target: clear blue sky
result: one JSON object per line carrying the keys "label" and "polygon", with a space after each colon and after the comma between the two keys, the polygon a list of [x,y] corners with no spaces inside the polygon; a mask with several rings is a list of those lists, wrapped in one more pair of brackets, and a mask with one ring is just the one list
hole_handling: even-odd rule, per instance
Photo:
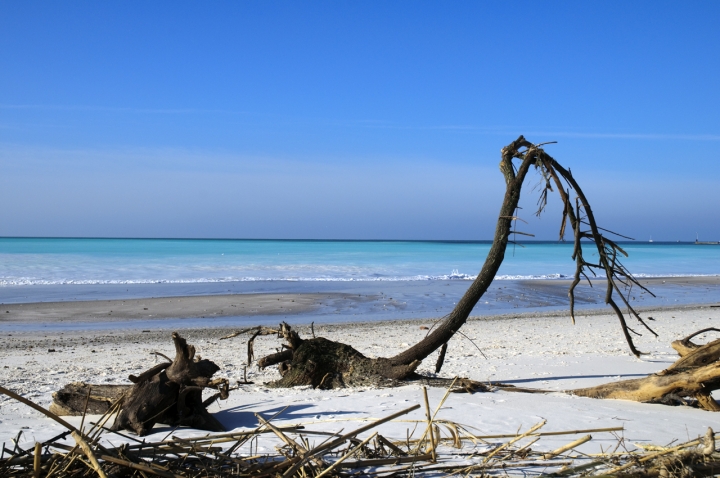
{"label": "clear blue sky", "polygon": [[[504,186],[497,168],[500,148],[523,133],[532,142],[560,141],[546,149],[583,183],[602,225],[647,240],[720,239],[720,28],[720,2],[370,2],[53,2],[0,2],[0,235],[47,236],[490,239]],[[530,181],[523,197],[525,229],[547,239],[555,238],[559,220],[557,201],[539,223],[531,219],[536,198]]]}

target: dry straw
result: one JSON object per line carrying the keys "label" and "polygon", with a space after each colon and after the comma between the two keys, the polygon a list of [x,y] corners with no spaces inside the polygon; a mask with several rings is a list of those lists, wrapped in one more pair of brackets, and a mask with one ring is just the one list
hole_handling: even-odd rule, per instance
{"label": "dry straw", "polygon": [[[163,478],[229,477],[441,476],[538,475],[538,469],[550,476],[709,476],[720,473],[720,456],[715,449],[716,434],[710,429],[706,435],[676,446],[618,452],[624,440],[617,436],[618,446],[611,452],[591,455],[574,451],[592,440],[592,436],[586,435],[552,451],[543,450],[540,440],[548,436],[615,433],[623,428],[608,428],[539,432],[546,424],[544,420],[521,433],[479,436],[468,432],[468,426],[442,419],[438,415],[450,392],[445,394],[433,413],[425,390],[423,396],[425,418],[414,422],[425,426],[417,439],[409,429],[406,437],[393,439],[379,429],[382,425],[405,416],[421,408],[419,404],[372,421],[347,433],[311,430],[301,425],[281,426],[273,422],[282,411],[269,418],[257,415],[259,425],[255,429],[225,433],[214,433],[192,438],[180,438],[171,433],[161,441],[147,442],[111,431],[104,426],[119,407],[118,403],[87,430],[79,430],[61,418],[29,400],[0,386],[0,392],[40,412],[65,427],[67,431],[42,443],[35,443],[27,449],[20,447],[20,433],[12,450],[3,444],[0,460],[0,476],[40,478],[98,477]],[[258,442],[262,438],[266,450],[275,448],[275,452],[258,453]],[[108,446],[118,435],[128,441],[120,446]],[[313,436],[322,440],[318,445],[312,445]]]}

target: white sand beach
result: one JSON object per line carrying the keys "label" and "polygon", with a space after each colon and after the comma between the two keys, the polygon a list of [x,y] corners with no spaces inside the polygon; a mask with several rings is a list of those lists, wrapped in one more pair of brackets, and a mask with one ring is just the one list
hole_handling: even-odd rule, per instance
{"label": "white sand beach", "polygon": [[[560,391],[642,376],[663,370],[678,358],[670,343],[697,330],[720,325],[720,307],[705,306],[649,311],[658,339],[645,332],[635,343],[646,355],[639,359],[630,354],[614,315],[578,313],[576,325],[572,325],[567,313],[538,316],[527,315],[472,318],[451,341],[441,376],[500,382],[558,392],[545,394],[500,392],[451,395],[437,417],[464,425],[478,435],[512,434],[546,418],[545,431],[554,431],[622,427],[622,432],[593,434],[593,439],[577,448],[584,453],[597,453],[616,445],[620,436],[630,450],[637,444],[665,445],[703,435],[708,426],[719,427],[717,414],[692,408],[575,397]],[[76,332],[18,332],[4,335],[0,352],[0,384],[48,408],[54,392],[74,381],[102,384],[129,383],[126,376],[146,370],[158,362],[152,351],[174,356],[169,330],[118,330],[111,333],[100,331]],[[354,388],[326,391],[305,388],[273,389],[263,384],[280,377],[275,367],[261,370],[254,364],[246,369],[247,379],[256,382],[231,392],[229,400],[216,402],[210,409],[228,430],[249,429],[259,425],[253,413],[272,414],[289,407],[273,421],[279,425],[302,424],[309,428],[333,432],[350,428],[371,417],[376,419],[423,401],[420,382],[390,389]],[[315,325],[316,335],[350,344],[369,357],[390,356],[422,338],[434,321],[421,320],[325,325]],[[247,336],[218,340],[232,329],[179,330],[197,348],[200,355],[216,362],[221,369],[216,376],[229,378],[233,385],[244,378]],[[0,395],[0,442],[10,442],[21,430],[20,445],[26,447],[61,433],[62,426],[10,398]],[[415,428],[414,420],[425,419],[421,409],[383,427],[383,435],[400,440]],[[255,346],[256,358],[277,350],[280,344],[276,337],[258,337]],[[537,445],[548,450],[571,441],[571,436],[547,436]],[[260,451],[272,451],[278,440],[266,435],[258,444]],[[432,387],[429,392],[431,408],[437,405],[446,390]],[[173,430],[159,424],[148,440],[160,440]],[[432,375],[436,356],[431,356],[421,365],[420,372]],[[206,435],[201,430],[183,429],[172,432],[179,436]],[[460,459],[450,447],[444,449],[442,460]],[[104,437],[116,446],[127,439],[108,433]],[[297,326],[302,336],[310,336],[309,326]],[[696,338],[702,343],[715,337],[709,335]],[[78,425],[81,417],[72,417],[70,422]]]}

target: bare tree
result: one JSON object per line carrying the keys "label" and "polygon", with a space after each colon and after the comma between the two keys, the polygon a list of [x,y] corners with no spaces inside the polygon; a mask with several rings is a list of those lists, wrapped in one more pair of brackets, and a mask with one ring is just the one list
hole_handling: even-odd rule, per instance
{"label": "bare tree", "polygon": [[[437,327],[422,340],[397,355],[387,358],[367,358],[350,346],[321,338],[303,339],[285,323],[276,330],[262,329],[264,334],[277,333],[286,340],[285,350],[262,359],[258,362],[261,367],[279,364],[282,378],[274,384],[280,386],[311,385],[315,387],[330,388],[344,385],[416,378],[415,370],[424,359],[447,343],[467,320],[472,310],[493,281],[502,263],[511,234],[532,235],[513,230],[522,187],[530,170],[534,168],[541,176],[544,185],[540,194],[538,215],[545,209],[549,193],[556,190],[564,206],[559,239],[563,240],[568,222],[573,230],[574,246],[572,257],[576,264],[574,278],[569,290],[570,314],[574,323],[574,291],[583,277],[590,282],[589,274],[597,276],[596,271],[605,276],[606,292],[605,301],[615,312],[631,352],[637,356],[641,354],[634,345],[631,334],[638,334],[627,325],[626,317],[618,304],[617,299],[640,324],[655,334],[630,304],[628,289],[633,286],[649,292],[628,271],[618,258],[627,254],[618,244],[604,235],[614,233],[598,226],[588,200],[569,170],[562,166],[539,145],[533,144],[522,136],[502,149],[499,167],[506,183],[506,191],[499,213],[492,245],[480,273],[454,308]],[[598,261],[594,263],[585,260],[584,249],[587,246],[597,249]],[[258,328],[253,340],[262,330]]]}

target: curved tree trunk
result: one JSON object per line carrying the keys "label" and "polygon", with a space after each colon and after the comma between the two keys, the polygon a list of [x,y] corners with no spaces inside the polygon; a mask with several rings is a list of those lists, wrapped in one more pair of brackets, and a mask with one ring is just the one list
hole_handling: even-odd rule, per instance
{"label": "curved tree trunk", "polygon": [[494,279],[503,261],[517,207],[519,202],[522,185],[531,165],[536,159],[534,155],[527,155],[516,172],[512,161],[518,154],[521,147],[529,148],[533,145],[520,136],[517,140],[502,149],[502,158],[499,166],[506,183],[506,191],[497,222],[493,242],[484,264],[479,274],[444,322],[421,341],[399,354],[389,359],[393,364],[408,364],[418,360],[422,360],[431,354],[449,340],[464,324],[477,303],[487,290]]}
{"label": "curved tree trunk", "polygon": [[[559,237],[563,240],[566,218],[570,221],[575,237],[573,257],[576,262],[575,277],[569,292],[570,312],[574,322],[574,290],[586,268],[602,270],[606,276],[607,290],[605,300],[619,318],[621,328],[632,353],[638,357],[641,353],[635,347],[630,334],[633,330],[628,327],[624,315],[613,299],[615,291],[635,318],[652,333],[656,335],[645,323],[619,288],[617,282],[626,285],[631,284],[647,290],[635,280],[617,259],[617,252],[626,255],[624,251],[600,232],[589,203],[582,190],[571,174],[541,148],[529,142],[522,135],[502,150],[502,158],[499,166],[506,183],[506,191],[497,222],[493,243],[479,275],[443,323],[424,339],[406,350],[390,359],[393,364],[409,364],[425,358],[446,343],[466,321],[475,306],[491,284],[503,261],[513,221],[517,219],[514,214],[519,202],[521,189],[530,166],[535,166],[545,178],[546,185],[540,197],[538,215],[542,212],[546,203],[548,191],[552,191],[551,180],[555,183],[564,206],[563,220]],[[581,239],[590,239],[598,249],[599,264],[592,264],[585,261],[582,255]],[[569,194],[565,192],[560,177],[577,193],[578,206],[574,212]],[[523,160],[516,170],[512,160],[516,158]],[[583,224],[591,229],[582,231]]]}
{"label": "curved tree trunk", "polygon": [[[368,359],[351,347],[322,339],[301,340],[286,324],[281,324],[280,330],[268,332],[259,327],[249,343],[248,357],[252,358],[252,342],[258,334],[277,333],[288,341],[288,350],[260,359],[259,366],[278,364],[283,377],[276,386],[311,385],[315,387],[331,387],[371,380],[376,382],[381,378],[393,380],[412,378],[419,363],[445,344],[464,325],[473,309],[493,281],[502,263],[511,234],[519,234],[512,227],[522,187],[531,166],[535,167],[545,180],[545,187],[541,193],[538,215],[542,212],[547,201],[548,191],[552,191],[551,180],[555,183],[564,206],[560,237],[564,235],[566,221],[569,220],[574,233],[574,245],[573,258],[576,262],[575,278],[569,291],[570,311],[574,323],[574,289],[587,270],[597,269],[606,275],[607,289],[606,300],[619,318],[622,330],[632,353],[640,356],[633,343],[630,332],[637,333],[627,326],[624,315],[613,299],[616,292],[634,317],[653,333],[631,306],[616,282],[626,285],[635,285],[647,291],[624,267],[617,258],[618,254],[627,255],[617,244],[603,235],[596,223],[587,199],[570,172],[561,166],[538,145],[534,145],[521,136],[502,150],[499,167],[506,184],[506,190],[499,214],[492,245],[481,271],[456,306],[443,322],[422,340],[401,353],[389,358]],[[588,263],[582,256],[582,239],[591,241],[598,249],[599,263]],[[575,190],[578,195],[574,209],[569,194],[570,189]],[[564,191],[562,180],[567,183],[568,191]],[[521,163],[516,167],[513,162],[517,158]]]}

